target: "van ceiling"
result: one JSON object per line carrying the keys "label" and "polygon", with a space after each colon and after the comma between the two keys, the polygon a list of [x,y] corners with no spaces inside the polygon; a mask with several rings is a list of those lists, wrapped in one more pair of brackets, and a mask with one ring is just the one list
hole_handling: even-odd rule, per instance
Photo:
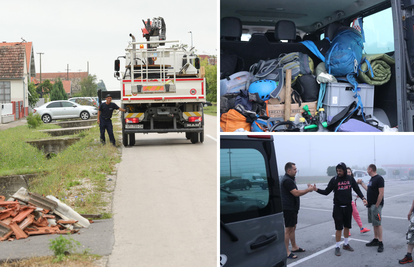
{"label": "van ceiling", "polygon": [[221,0],[220,8],[221,18],[226,17],[237,17],[241,19],[243,25],[253,25],[274,26],[278,20],[290,20],[295,22],[297,28],[306,32],[313,32],[318,29],[322,28],[331,23],[346,18],[377,5],[384,3],[389,3],[389,1],[379,0],[289,0]]}

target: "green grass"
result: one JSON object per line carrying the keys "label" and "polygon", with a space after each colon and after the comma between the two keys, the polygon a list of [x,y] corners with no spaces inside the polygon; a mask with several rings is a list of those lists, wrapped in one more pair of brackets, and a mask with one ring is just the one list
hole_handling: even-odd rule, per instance
{"label": "green grass", "polygon": [[[0,132],[0,176],[23,174],[38,174],[31,182],[29,190],[38,194],[53,195],[62,201],[70,205],[79,213],[96,214],[100,212],[100,208],[104,203],[101,199],[101,192],[106,192],[106,175],[111,173],[114,165],[120,161],[120,155],[118,149],[109,144],[103,146],[99,141],[99,127],[95,127],[87,131],[82,132],[80,141],[72,145],[51,159],[47,159],[41,151],[24,141],[37,139],[52,138],[45,133],[38,132],[37,130],[59,128],[59,126],[43,124],[36,130],[29,129],[27,125],[8,129]],[[82,188],[82,182],[86,178],[88,182],[88,187]],[[119,126],[114,125],[114,132],[119,131]],[[73,203],[67,200],[77,198]],[[75,187],[81,187],[75,191],[72,189]],[[119,146],[121,140],[117,140]]]}
{"label": "green grass", "polygon": [[217,116],[217,106],[214,106],[215,103],[214,102],[212,106],[210,106],[204,107],[204,113],[210,115]]}

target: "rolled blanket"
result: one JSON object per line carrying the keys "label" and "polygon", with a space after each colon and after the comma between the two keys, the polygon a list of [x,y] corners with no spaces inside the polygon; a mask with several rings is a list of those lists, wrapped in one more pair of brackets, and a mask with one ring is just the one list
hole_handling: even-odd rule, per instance
{"label": "rolled blanket", "polygon": [[[388,82],[391,77],[391,69],[390,65],[395,64],[395,60],[391,57],[386,54],[371,54],[367,55],[363,55],[362,59],[362,63],[359,70],[357,79],[361,82],[364,82],[371,85],[381,85]],[[371,76],[371,69],[368,67],[371,66],[374,77]],[[370,63],[368,65],[366,61]],[[365,62],[364,58],[366,59]]]}

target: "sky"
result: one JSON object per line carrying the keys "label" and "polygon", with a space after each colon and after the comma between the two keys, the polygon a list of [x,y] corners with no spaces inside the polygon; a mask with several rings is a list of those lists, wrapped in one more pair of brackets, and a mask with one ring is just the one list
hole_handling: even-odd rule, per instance
{"label": "sky", "polygon": [[120,90],[120,84],[114,77],[114,61],[117,57],[125,54],[125,49],[131,39],[128,34],[132,33],[138,41],[144,41],[141,30],[144,26],[142,21],[156,17],[163,17],[166,24],[166,34],[167,40],[179,40],[184,44],[191,45],[191,34],[198,54],[217,55],[217,1],[189,1],[179,0],[171,1],[167,0],[149,1],[123,0],[114,1],[106,0],[82,0],[62,1],[42,0],[38,1],[26,0],[18,1],[2,1],[1,6],[2,14],[0,18],[0,42],[21,42],[22,38],[28,42],[32,42],[34,47],[36,72],[40,74],[40,61],[38,53],[42,52],[42,72],[67,72],[67,63],[71,72],[86,72],[89,64],[89,73],[97,76],[97,81],[103,80],[108,90]]}
{"label": "sky", "polygon": [[348,167],[356,166],[367,166],[370,164],[375,163],[378,169],[385,164],[414,164],[413,150],[414,151],[413,135],[348,135],[327,135],[275,136],[275,146],[279,173],[284,174],[283,168],[286,162],[290,161],[295,163],[299,171],[298,175],[321,175],[326,174],[326,170],[328,166],[335,166],[340,162],[344,162]]}
{"label": "sky", "polygon": [[[335,166],[342,161],[348,166],[354,169],[357,165],[359,170],[365,170],[368,165],[374,163],[377,167],[387,169],[382,165],[395,164],[409,164],[414,165],[414,160],[413,153],[414,149],[413,136],[404,134],[392,135],[381,134],[377,135],[355,134],[310,134],[303,134],[297,135],[274,134],[274,142],[279,175],[285,174],[284,167],[287,162],[291,162],[295,163],[298,170],[297,177],[304,176],[326,176],[327,166]],[[221,169],[220,170],[221,176],[228,176],[232,172],[230,176],[239,177],[243,174],[266,173],[263,156],[257,150],[251,149],[234,149],[230,151],[227,149],[221,149],[220,154]],[[232,168],[229,167],[231,161]]]}

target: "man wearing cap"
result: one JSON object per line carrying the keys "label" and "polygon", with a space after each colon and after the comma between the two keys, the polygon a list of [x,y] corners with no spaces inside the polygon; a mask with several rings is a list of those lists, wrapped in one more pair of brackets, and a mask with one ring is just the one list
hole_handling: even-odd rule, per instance
{"label": "man wearing cap", "polygon": [[347,168],[345,164],[341,162],[336,167],[336,171],[337,175],[330,180],[325,190],[318,189],[314,184],[314,190],[321,194],[326,195],[330,194],[331,191],[334,191],[334,195],[333,202],[334,206],[332,215],[335,223],[336,235],[336,241],[335,256],[341,256],[340,247],[340,242],[342,233],[342,229],[345,229],[343,234],[344,238],[343,250],[354,251],[354,250],[348,243],[349,233],[349,229],[351,229],[352,217],[352,188],[363,201],[364,205],[367,205],[367,201],[361,191],[355,179],[348,175],[347,174]]}
{"label": "man wearing cap", "polygon": [[106,102],[100,104],[98,112],[97,121],[100,127],[100,137],[102,144],[105,144],[105,129],[107,130],[109,137],[111,143],[115,146],[115,140],[113,132],[113,128],[111,119],[113,112],[114,109],[118,110],[118,109],[123,112],[127,111],[126,110],[111,102],[113,97],[109,94],[107,94],[106,98]]}

